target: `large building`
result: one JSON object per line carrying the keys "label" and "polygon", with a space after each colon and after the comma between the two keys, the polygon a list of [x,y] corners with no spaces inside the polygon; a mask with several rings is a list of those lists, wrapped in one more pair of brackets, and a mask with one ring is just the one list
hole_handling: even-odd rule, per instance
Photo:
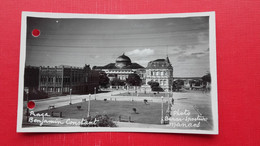
{"label": "large building", "polygon": [[159,59],[152,61],[149,62],[146,68],[146,86],[150,81],[158,82],[161,88],[165,91],[170,91],[172,86],[173,80],[173,68],[169,60],[168,56],[167,55],[166,59]]}
{"label": "large building", "polygon": [[47,93],[50,95],[57,95],[73,93],[77,94],[81,94],[94,93],[94,89],[98,90],[99,80],[99,74],[95,71],[91,70],[89,65],[85,65],[83,68],[77,67],[68,66],[60,65],[62,66],[48,67],[36,67],[26,66],[25,71],[25,79],[24,83],[25,87],[34,88]]}
{"label": "large building", "polygon": [[93,70],[102,71],[104,71],[110,79],[111,80],[113,80],[115,78],[125,81],[131,73],[132,74],[137,73],[139,69],[144,69],[144,67],[136,63],[132,63],[131,59],[127,56],[124,54],[123,54],[116,59],[115,63],[110,63],[104,66],[95,66],[94,65]]}
{"label": "large building", "polygon": [[61,94],[67,94],[71,91],[73,93],[79,94],[94,93],[94,88],[98,89],[98,85],[99,77],[97,72],[91,70],[89,65],[86,65],[82,68],[78,67],[66,66],[62,65],[64,66],[48,67],[40,67],[39,76],[39,90],[44,91],[48,93]]}
{"label": "large building", "polygon": [[[173,68],[170,62],[168,57],[165,59],[159,59],[152,61],[149,62],[146,68],[145,68],[140,65],[136,63],[132,63],[131,59],[127,56],[123,54],[116,59],[115,63],[110,63],[104,66],[94,66],[93,68],[94,70],[103,71],[106,73],[110,80],[110,81],[114,79],[115,78],[125,81],[131,73],[132,74],[138,74],[142,80],[143,86],[141,87],[150,88],[150,87],[147,83],[151,81],[158,82],[161,88],[165,91],[170,91],[172,85],[173,79]],[[149,90],[148,88],[147,91]]]}

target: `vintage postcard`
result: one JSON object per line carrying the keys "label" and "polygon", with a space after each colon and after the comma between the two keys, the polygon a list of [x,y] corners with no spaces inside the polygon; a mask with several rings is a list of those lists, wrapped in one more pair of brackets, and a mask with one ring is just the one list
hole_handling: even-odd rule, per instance
{"label": "vintage postcard", "polygon": [[129,132],[152,132],[175,133],[218,134],[217,80],[216,59],[215,12],[186,13],[178,14],[118,15],[82,14],[51,13],[23,12],[22,16],[20,61],[18,107],[17,132],[102,132],[106,131]]}

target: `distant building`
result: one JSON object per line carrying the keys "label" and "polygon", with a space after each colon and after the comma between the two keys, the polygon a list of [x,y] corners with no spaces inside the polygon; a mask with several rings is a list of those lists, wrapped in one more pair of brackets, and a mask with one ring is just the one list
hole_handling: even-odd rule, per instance
{"label": "distant building", "polygon": [[144,69],[144,67],[136,63],[132,63],[131,59],[127,56],[124,54],[123,54],[116,59],[115,63],[110,63],[104,66],[95,66],[94,65],[93,70],[102,71],[104,71],[107,75],[109,77],[110,81],[114,79],[115,78],[125,81],[128,78],[129,74],[133,74],[137,72],[140,69]]}
{"label": "distant building", "polygon": [[97,72],[91,70],[89,66],[90,65],[85,65],[83,68],[68,66],[43,67],[39,67],[39,85],[38,90],[46,92],[50,94],[69,94],[71,89],[71,93],[79,94],[94,93],[94,87],[97,90],[99,83],[99,76]]}
{"label": "distant building", "polygon": [[202,80],[201,77],[174,77],[174,81],[181,80],[182,80],[184,84],[183,87],[186,89],[193,89],[191,88],[197,84],[195,83],[199,83],[203,81]]}
{"label": "distant building", "polygon": [[172,86],[173,80],[173,68],[169,60],[168,56],[167,55],[166,59],[159,59],[152,61],[149,62],[146,68],[146,85],[148,85],[148,82],[152,81],[157,82],[158,82],[161,88],[165,91],[170,91]]}

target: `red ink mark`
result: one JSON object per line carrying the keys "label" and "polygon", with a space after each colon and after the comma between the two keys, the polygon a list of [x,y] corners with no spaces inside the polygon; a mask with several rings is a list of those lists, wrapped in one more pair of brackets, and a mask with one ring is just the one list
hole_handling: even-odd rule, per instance
{"label": "red ink mark", "polygon": [[40,31],[38,29],[34,29],[32,32],[32,34],[34,37],[38,37],[40,35]]}
{"label": "red ink mark", "polygon": [[27,105],[27,106],[29,109],[33,109],[35,106],[35,102],[31,101],[29,101]]}

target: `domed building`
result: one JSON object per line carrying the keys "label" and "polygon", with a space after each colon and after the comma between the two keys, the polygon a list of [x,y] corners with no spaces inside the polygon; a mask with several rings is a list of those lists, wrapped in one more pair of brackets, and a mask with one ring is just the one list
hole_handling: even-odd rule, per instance
{"label": "domed building", "polygon": [[115,66],[119,68],[123,68],[132,64],[131,61],[131,59],[127,56],[124,54],[120,56],[116,59],[116,63]]}
{"label": "domed building", "polygon": [[129,74],[133,74],[137,72],[141,69],[144,69],[144,67],[136,63],[132,63],[131,59],[127,56],[124,53],[115,60],[115,63],[110,63],[104,66],[94,66],[93,69],[95,70],[104,71],[110,79],[117,78],[124,81],[125,80],[128,78]]}
{"label": "domed building", "polygon": [[136,63],[132,63],[131,59],[127,56],[124,54],[116,58],[115,63],[110,63],[104,66],[94,66],[93,69],[98,71],[102,71],[106,73],[108,77],[112,80],[115,78],[125,81],[131,73],[132,74],[138,74],[142,80],[144,85],[142,85],[143,90],[147,91],[151,90],[149,85],[147,83],[151,81],[158,82],[160,86],[163,90],[167,92],[170,91],[172,83],[173,83],[173,68],[168,57],[168,56],[164,59],[157,59],[149,62],[146,68]]}

